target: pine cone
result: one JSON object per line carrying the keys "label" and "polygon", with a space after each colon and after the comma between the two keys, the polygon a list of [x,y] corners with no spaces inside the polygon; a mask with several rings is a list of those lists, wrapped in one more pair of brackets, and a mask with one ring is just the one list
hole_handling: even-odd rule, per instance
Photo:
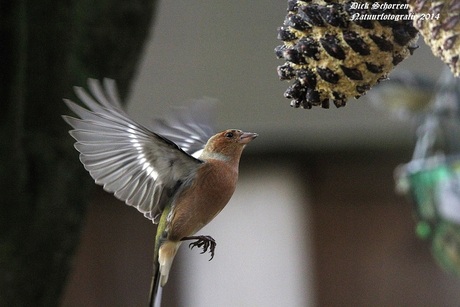
{"label": "pine cone", "polygon": [[[405,20],[351,20],[359,14],[370,16],[384,14],[388,16],[393,14],[403,16],[409,15],[407,9],[388,9],[372,8],[373,2],[335,1],[312,0],[308,1],[288,0],[288,13],[282,27],[278,28],[278,38],[285,43],[275,48],[276,57],[285,59],[286,63],[278,67],[278,75],[281,80],[295,79],[283,95],[287,98],[292,99],[291,106],[296,107],[309,108],[320,105],[324,108],[328,108],[330,100],[338,107],[344,106],[348,98],[353,97],[358,98],[364,94],[375,84],[385,79],[390,71],[417,48],[415,44],[419,32],[413,27],[411,19]],[[358,2],[361,6],[357,7]]]}
{"label": "pine cone", "polygon": [[428,0],[408,0],[410,7],[411,13],[415,15],[414,21],[414,25],[421,33],[425,40],[426,44],[430,46],[434,55],[441,58],[448,65],[456,77],[460,76],[460,63],[459,59],[460,47],[460,0],[448,0],[444,1]]}

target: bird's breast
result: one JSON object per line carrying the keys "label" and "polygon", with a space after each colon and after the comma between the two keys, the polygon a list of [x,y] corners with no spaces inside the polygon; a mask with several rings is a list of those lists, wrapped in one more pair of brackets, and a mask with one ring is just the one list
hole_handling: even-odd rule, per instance
{"label": "bird's breast", "polygon": [[195,179],[190,186],[180,193],[173,204],[174,208],[174,213],[170,225],[169,235],[170,240],[179,240],[184,237],[192,235],[208,223],[223,209],[230,199],[235,189],[238,176],[238,170],[224,162],[216,161],[211,163],[207,162],[202,165],[198,171]]}

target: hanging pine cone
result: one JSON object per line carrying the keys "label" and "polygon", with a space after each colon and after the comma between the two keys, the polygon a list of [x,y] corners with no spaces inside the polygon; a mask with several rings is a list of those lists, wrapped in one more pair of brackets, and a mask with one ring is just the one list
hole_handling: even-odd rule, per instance
{"label": "hanging pine cone", "polygon": [[460,49],[460,0],[445,0],[441,1],[431,0],[408,0],[411,12],[415,15],[414,21],[414,25],[421,33],[427,45],[429,45],[434,55],[441,58],[448,65],[456,77],[460,76],[460,63],[459,59]]}
{"label": "hanging pine cone", "polygon": [[278,67],[278,75],[281,80],[295,79],[283,95],[292,100],[290,106],[308,108],[319,105],[328,109],[330,100],[338,107],[344,106],[349,97],[359,98],[374,85],[384,79],[391,70],[417,48],[415,44],[418,35],[410,20],[368,20],[365,16],[375,16],[379,14],[408,16],[408,9],[385,9],[372,7],[373,2],[311,0],[307,1],[289,0],[287,14],[283,26],[278,29],[278,38],[285,43],[275,48],[276,57],[285,59],[286,63]]}

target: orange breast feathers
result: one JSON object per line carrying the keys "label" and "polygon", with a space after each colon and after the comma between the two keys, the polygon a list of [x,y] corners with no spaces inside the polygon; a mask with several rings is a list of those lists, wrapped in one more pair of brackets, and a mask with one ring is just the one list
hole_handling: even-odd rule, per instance
{"label": "orange breast feathers", "polygon": [[216,160],[207,160],[200,168],[193,183],[189,188],[182,192],[173,205],[176,209],[170,225],[169,236],[169,240],[179,240],[184,237],[193,235],[212,220],[225,206],[229,201],[235,190],[238,177],[238,168],[231,165],[227,162]]}

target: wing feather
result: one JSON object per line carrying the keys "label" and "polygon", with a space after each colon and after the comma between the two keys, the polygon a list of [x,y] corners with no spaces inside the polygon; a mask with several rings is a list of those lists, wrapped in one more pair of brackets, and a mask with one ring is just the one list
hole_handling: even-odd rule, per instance
{"label": "wing feather", "polygon": [[193,176],[202,161],[193,157],[167,138],[150,130],[129,118],[126,112],[122,110],[121,105],[114,81],[105,78],[103,87],[99,81],[90,78],[88,82],[89,93],[80,87],[75,87],[75,92],[77,96],[87,108],[81,107],[69,99],[64,100],[67,105],[79,118],[63,116],[64,120],[74,128],[69,133],[76,140],[75,147],[80,153],[80,160],[97,184],[102,185],[104,189],[112,193],[127,204],[136,208],[148,218],[156,222],[165,205],[173,199],[174,193],[181,182],[189,182],[189,177]]}
{"label": "wing feather", "polygon": [[185,151],[190,154],[195,156],[196,151],[203,149],[208,139],[214,134],[213,123],[215,116],[215,112],[216,100],[209,98],[194,100],[189,103],[188,107],[176,107],[166,116],[153,122],[152,127],[158,133],[174,142]]}

